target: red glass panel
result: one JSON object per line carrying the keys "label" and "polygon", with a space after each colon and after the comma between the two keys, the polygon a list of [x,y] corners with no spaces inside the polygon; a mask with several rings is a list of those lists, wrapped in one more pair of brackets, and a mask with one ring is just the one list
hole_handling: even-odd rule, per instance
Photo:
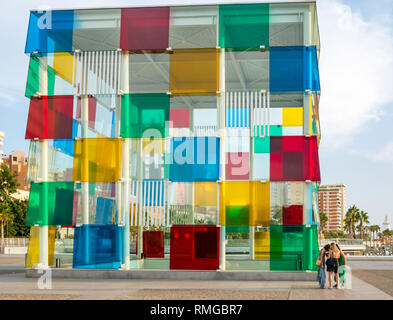
{"label": "red glass panel", "polygon": [[162,231],[144,231],[143,234],[143,249],[144,257],[147,258],[164,258],[164,232]]}
{"label": "red glass panel", "polygon": [[226,175],[226,180],[249,180],[249,170],[250,158],[249,153],[241,152],[227,152]]}
{"label": "red glass panel", "polygon": [[172,123],[171,127],[174,128],[189,128],[190,110],[188,109],[171,109],[170,112],[170,121],[172,121]]}
{"label": "red glass panel", "polygon": [[318,150],[317,137],[313,136],[314,137],[271,137],[270,171],[270,177],[271,181],[304,181],[308,180],[313,181],[320,181],[320,172]]}
{"label": "red glass panel", "polygon": [[287,152],[283,153],[283,180],[288,181],[302,181],[306,180],[303,173],[303,152]]}
{"label": "red glass panel", "polygon": [[283,179],[283,155],[280,153],[271,153],[270,156],[270,180],[273,181],[282,181]]}
{"label": "red glass panel", "polygon": [[283,151],[282,137],[270,137],[270,153],[282,153]]}
{"label": "red glass panel", "polygon": [[32,139],[37,138],[42,139],[72,139],[73,115],[73,96],[43,96],[41,97],[31,97],[25,139]]}
{"label": "red glass panel", "polygon": [[121,16],[121,36],[120,43],[121,49],[133,51],[148,50],[157,50],[162,51],[169,47],[169,17],[170,11],[169,7],[151,7],[149,8],[128,8],[122,9]]}
{"label": "red glass panel", "polygon": [[294,205],[290,206],[284,206],[283,209],[283,225],[302,225],[303,223],[303,206],[301,205]]}
{"label": "red glass panel", "polygon": [[317,138],[318,137],[315,136],[311,137],[306,137],[304,142],[306,153],[305,152],[304,163],[304,168],[305,180],[316,181],[321,181],[319,161],[318,148]]}
{"label": "red glass panel", "polygon": [[286,136],[284,137],[280,137],[278,138],[282,138],[282,152],[302,152],[304,147],[304,137],[302,136]]}
{"label": "red glass panel", "polygon": [[220,233],[218,227],[209,225],[204,226],[184,225],[174,225],[171,229],[170,256],[170,269],[185,270],[217,270],[219,267],[219,241]]}
{"label": "red glass panel", "polygon": [[[89,128],[93,130],[95,129],[96,112],[97,108],[97,103],[96,99],[92,96],[89,96],[88,99],[88,118]],[[77,100],[76,119],[81,119],[81,97],[78,97]]]}

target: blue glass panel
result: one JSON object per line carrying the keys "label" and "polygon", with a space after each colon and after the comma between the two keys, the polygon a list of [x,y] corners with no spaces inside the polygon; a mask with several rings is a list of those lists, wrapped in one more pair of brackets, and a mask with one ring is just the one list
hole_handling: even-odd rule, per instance
{"label": "blue glass panel", "polygon": [[30,16],[27,39],[26,42],[25,53],[32,53],[37,50],[39,53],[58,52],[72,52],[72,39],[74,19],[74,10],[65,10],[63,11],[55,11],[31,12]]}
{"label": "blue glass panel", "polygon": [[116,225],[83,225],[75,228],[73,255],[73,268],[92,269],[119,269],[123,260],[123,244],[122,240],[124,229]]}
{"label": "blue glass panel", "polygon": [[308,78],[307,90],[308,88],[312,91],[320,91],[320,84],[319,71],[318,62],[317,51],[316,46],[311,46],[306,48],[308,65],[307,63],[306,73]]}
{"label": "blue glass panel", "polygon": [[95,223],[103,225],[108,224],[112,224],[112,217],[113,211],[114,201],[115,200],[107,198],[99,197],[97,199],[96,216]]}
{"label": "blue glass panel", "polygon": [[172,138],[171,143],[170,172],[170,176],[169,180],[176,182],[211,181],[217,181],[219,178],[219,158],[220,142],[219,138],[213,137],[194,137],[190,138],[183,137],[179,138]]}
{"label": "blue glass panel", "polygon": [[308,47],[300,46],[296,46],[292,47],[270,47],[270,91],[275,92],[298,91],[303,91],[307,89],[314,91],[320,91],[317,53],[315,46]]}
{"label": "blue glass panel", "polygon": [[53,142],[53,146],[59,151],[67,155],[72,156],[74,155],[74,140],[72,139],[54,139]]}

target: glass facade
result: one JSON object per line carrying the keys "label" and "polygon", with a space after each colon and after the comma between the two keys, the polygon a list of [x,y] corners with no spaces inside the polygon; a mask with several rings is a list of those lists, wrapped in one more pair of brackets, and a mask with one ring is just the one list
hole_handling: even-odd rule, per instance
{"label": "glass facade", "polygon": [[[32,183],[26,222],[32,229],[26,267],[30,268],[39,263],[53,264],[57,253],[69,253],[68,266],[73,268],[98,269],[239,270],[303,271],[314,270],[318,246],[319,209],[316,195],[321,178],[318,153],[320,139],[319,108],[320,87],[318,65],[320,45],[315,2],[255,4],[88,9],[31,12],[25,50],[30,59],[25,94],[30,101],[25,137],[30,140],[27,178]],[[60,248],[54,238],[65,231],[69,235],[68,248]],[[41,245],[48,245],[48,260],[43,262],[39,254]],[[48,244],[40,236],[45,229],[48,234]]]}

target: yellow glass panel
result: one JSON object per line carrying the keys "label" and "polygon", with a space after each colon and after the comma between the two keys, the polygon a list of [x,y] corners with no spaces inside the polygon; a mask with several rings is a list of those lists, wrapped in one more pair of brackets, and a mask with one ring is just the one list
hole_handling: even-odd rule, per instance
{"label": "yellow glass panel", "polygon": [[220,224],[224,226],[270,226],[270,182],[263,183],[259,181],[223,181],[220,186]]}
{"label": "yellow glass panel", "polygon": [[283,126],[303,126],[303,109],[302,107],[299,107],[295,108],[283,108]]}
{"label": "yellow glass panel", "polygon": [[65,80],[69,83],[72,84],[72,80],[74,63],[74,56],[68,53],[54,53],[53,64],[53,68],[57,75],[64,79]]}
{"label": "yellow glass panel", "polygon": [[197,206],[217,206],[217,183],[215,182],[195,182],[194,185],[194,205]]}
{"label": "yellow glass panel", "polygon": [[252,195],[253,197],[251,202],[252,204],[252,209],[250,215],[250,225],[253,226],[265,226],[265,227],[270,225],[270,182],[263,183],[259,181],[251,181]]}
{"label": "yellow glass panel", "polygon": [[120,179],[121,149],[121,139],[113,138],[88,138],[84,139],[76,140],[75,139],[73,169],[73,181],[88,182],[115,182]]}
{"label": "yellow glass panel", "polygon": [[266,231],[261,231],[263,232],[258,231],[260,232],[255,232],[255,242],[254,240],[255,248],[255,259],[270,259],[270,232]]}
{"label": "yellow glass panel", "polygon": [[[32,268],[34,265],[39,263],[39,231],[40,227],[36,226],[32,226],[30,230],[30,236],[25,268]],[[48,226],[48,262],[49,266],[54,266],[54,254],[55,242],[56,226]]]}
{"label": "yellow glass panel", "polygon": [[176,49],[170,56],[170,69],[169,86],[171,94],[176,95],[181,95],[216,94],[219,89],[219,49]]}

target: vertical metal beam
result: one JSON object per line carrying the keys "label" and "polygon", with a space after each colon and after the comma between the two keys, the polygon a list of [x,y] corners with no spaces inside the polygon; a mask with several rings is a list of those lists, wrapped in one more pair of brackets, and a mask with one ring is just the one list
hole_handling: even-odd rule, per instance
{"label": "vertical metal beam", "polygon": [[[39,269],[46,269],[49,267],[48,258],[48,226],[39,226]],[[40,177],[43,182],[48,182],[48,140],[44,139],[39,141],[41,152],[41,162],[40,169],[41,167]],[[39,72],[39,93],[42,95],[47,95],[48,89],[47,64],[47,57],[40,57]],[[43,193],[43,197],[41,205],[42,214],[43,218],[48,216],[48,185],[44,183]],[[45,121],[48,121],[47,116],[46,117]],[[48,220],[44,218],[43,221]]]}

